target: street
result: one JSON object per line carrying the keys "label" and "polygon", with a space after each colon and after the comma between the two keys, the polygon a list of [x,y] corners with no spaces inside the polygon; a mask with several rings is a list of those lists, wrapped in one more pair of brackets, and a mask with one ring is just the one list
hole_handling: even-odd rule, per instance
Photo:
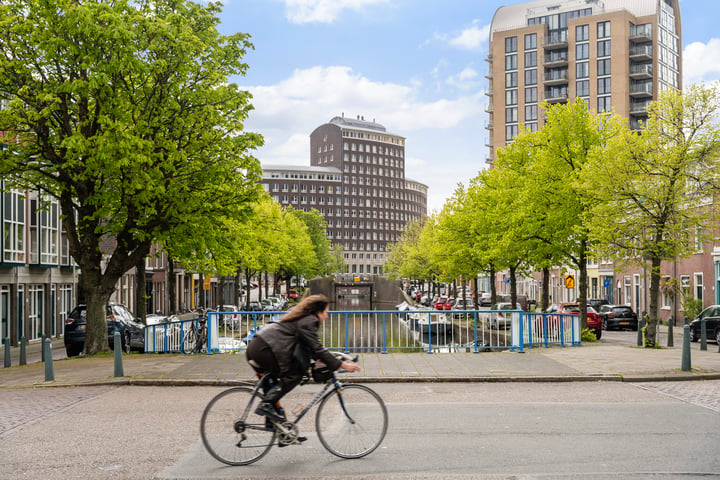
{"label": "street", "polygon": [[[390,420],[389,432],[379,450],[361,460],[340,460],[324,450],[315,436],[312,417],[303,420],[299,430],[310,438],[304,445],[273,450],[252,467],[228,467],[212,459],[200,443],[198,422],[206,402],[223,387],[94,387],[0,390],[0,401],[5,407],[5,417],[26,415],[26,419],[6,429],[7,418],[0,418],[0,451],[4,452],[0,478],[66,479],[71,478],[196,478],[398,478],[611,478],[720,478],[720,403],[720,381],[633,383],[609,382],[535,383],[446,383],[372,384],[388,405]],[[318,390],[318,385],[306,385],[292,392],[283,402],[287,411],[294,411]]]}

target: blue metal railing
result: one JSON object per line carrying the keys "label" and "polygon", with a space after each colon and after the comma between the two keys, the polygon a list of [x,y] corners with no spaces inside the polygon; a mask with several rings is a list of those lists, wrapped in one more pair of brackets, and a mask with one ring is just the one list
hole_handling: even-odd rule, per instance
{"label": "blue metal railing", "polygon": [[[330,349],[347,352],[372,352],[387,353],[392,351],[421,352],[431,353],[460,351],[473,352],[508,349],[512,351],[524,352],[526,348],[555,345],[580,346],[580,317],[575,314],[553,314],[516,311],[476,310],[453,310],[449,311],[427,310],[371,310],[367,311],[331,311],[328,319],[321,325],[319,333],[324,345]],[[208,312],[206,317],[207,333],[206,353],[243,351],[256,332],[268,323],[278,320],[284,312]],[[195,321],[195,327],[199,327],[199,318],[147,326],[145,330],[145,352],[150,353],[191,353],[194,345],[188,345],[187,334]]]}

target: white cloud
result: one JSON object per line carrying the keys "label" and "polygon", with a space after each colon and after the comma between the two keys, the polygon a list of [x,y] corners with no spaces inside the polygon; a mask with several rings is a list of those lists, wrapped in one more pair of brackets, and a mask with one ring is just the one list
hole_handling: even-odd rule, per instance
{"label": "white cloud", "polygon": [[703,81],[712,81],[720,78],[720,39],[714,38],[709,40],[706,44],[699,42],[694,42],[686,46],[683,52],[683,84],[686,86]]}
{"label": "white cloud", "polygon": [[482,88],[484,82],[477,71],[471,67],[467,67],[460,72],[447,78],[446,83],[461,90],[469,90]]}
{"label": "white cloud", "polygon": [[342,11],[348,9],[356,11],[361,11],[368,7],[385,3],[389,3],[390,0],[283,0],[285,4],[287,19],[293,23],[333,23],[342,12]]}
{"label": "white cloud", "polygon": [[472,25],[458,33],[450,35],[448,34],[443,34],[435,35],[435,39],[445,42],[451,46],[465,50],[477,50],[487,43],[489,39],[490,25],[481,26],[479,20],[473,20]]}

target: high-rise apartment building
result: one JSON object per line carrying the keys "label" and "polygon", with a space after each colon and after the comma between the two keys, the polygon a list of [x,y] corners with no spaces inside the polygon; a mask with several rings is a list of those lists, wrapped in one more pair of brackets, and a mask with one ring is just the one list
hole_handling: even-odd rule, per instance
{"label": "high-rise apartment building", "polygon": [[305,210],[317,209],[326,220],[328,237],[332,243],[342,245],[349,273],[381,274],[389,245],[398,241],[403,228],[408,221],[424,218],[427,214],[427,185],[405,178],[405,138],[387,131],[384,126],[373,121],[366,121],[363,117],[347,118],[341,115],[316,128],[310,135],[310,166],[294,166],[264,165],[262,184],[271,197],[282,205]]}
{"label": "high-rise apartment building", "polygon": [[488,113],[489,151],[488,164],[494,161],[496,149],[502,147],[518,135],[521,124],[533,132],[543,126],[542,102],[561,103],[582,96],[594,112],[612,111],[628,119],[632,128],[638,128],[647,117],[647,106],[664,90],[681,88],[682,71],[681,52],[681,26],[679,0],[537,0],[497,9],[491,25],[488,61],[489,65]]}

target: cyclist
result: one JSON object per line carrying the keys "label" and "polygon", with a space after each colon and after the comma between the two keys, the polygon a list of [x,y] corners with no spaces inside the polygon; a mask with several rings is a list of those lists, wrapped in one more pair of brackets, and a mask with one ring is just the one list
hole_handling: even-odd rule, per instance
{"label": "cyclist", "polygon": [[329,317],[329,299],[323,295],[311,295],[302,300],[277,322],[266,325],[256,333],[248,346],[246,353],[247,359],[252,368],[259,373],[268,373],[273,380],[264,393],[263,399],[256,409],[256,413],[276,422],[282,422],[286,419],[276,408],[278,401],[301,382],[304,372],[294,363],[293,352],[296,341],[302,342],[307,348],[311,357],[321,361],[332,370],[344,369],[349,372],[359,371],[360,367],[355,363],[339,360],[324,347],[318,335],[319,326]]}

